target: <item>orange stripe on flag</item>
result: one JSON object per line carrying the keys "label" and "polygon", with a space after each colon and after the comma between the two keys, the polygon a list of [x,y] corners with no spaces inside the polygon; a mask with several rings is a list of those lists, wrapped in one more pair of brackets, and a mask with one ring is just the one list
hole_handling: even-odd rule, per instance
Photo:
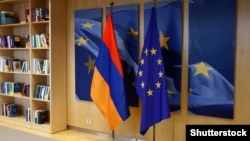
{"label": "orange stripe on flag", "polygon": [[[109,86],[100,74],[97,68],[95,68],[93,78],[94,81],[92,83],[91,92],[91,96],[94,102],[97,106],[105,118],[108,122],[110,127],[112,130],[118,125],[121,123],[122,123],[122,119],[121,119],[119,114],[114,104],[110,95],[110,91]],[[98,95],[95,94],[97,93]]]}

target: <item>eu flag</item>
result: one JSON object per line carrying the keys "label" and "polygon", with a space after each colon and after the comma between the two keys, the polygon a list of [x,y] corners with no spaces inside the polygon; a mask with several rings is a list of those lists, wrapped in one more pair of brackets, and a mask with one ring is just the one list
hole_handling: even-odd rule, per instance
{"label": "eu flag", "polygon": [[93,75],[91,86],[91,97],[93,101],[101,112],[107,121],[109,125],[112,130],[116,128],[120,124],[130,116],[129,106],[128,106],[125,94],[124,85],[124,78],[121,61],[119,55],[117,44],[114,31],[112,20],[112,15],[113,14],[109,13],[103,35],[98,56],[96,62]]}
{"label": "eu flag", "polygon": [[157,24],[156,9],[153,7],[151,10],[151,15],[150,22],[148,28],[146,37],[144,42],[144,46],[142,50],[141,59],[140,58],[138,69],[136,81],[136,86],[137,92],[142,102],[142,112],[141,119],[140,132],[143,136],[151,126],[161,121],[170,117],[170,113],[168,101],[168,97],[166,85],[166,77],[164,67],[159,40],[158,28]]}
{"label": "eu flag", "polygon": [[188,109],[190,113],[217,117],[228,118],[233,118],[234,88],[233,86],[222,74],[209,64],[205,62],[201,62],[190,65],[189,66],[189,87],[190,91],[188,97]]}

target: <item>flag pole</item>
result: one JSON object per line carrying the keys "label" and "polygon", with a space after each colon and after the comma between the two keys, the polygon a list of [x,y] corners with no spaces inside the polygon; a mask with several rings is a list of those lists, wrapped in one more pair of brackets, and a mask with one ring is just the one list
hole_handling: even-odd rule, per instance
{"label": "flag pole", "polygon": [[155,9],[156,7],[156,1],[158,0],[153,0],[154,4]]}
{"label": "flag pole", "polygon": [[[110,8],[110,12],[112,16],[113,12],[112,14],[113,10],[114,0],[111,0],[110,4],[109,2]],[[112,130],[112,137],[113,141],[115,141],[115,132],[113,128]]]}
{"label": "flag pole", "polygon": [[113,141],[115,141],[115,134],[113,129],[112,131],[112,137]]}
{"label": "flag pole", "polygon": [[155,125],[153,125],[153,141],[155,141]]}
{"label": "flag pole", "polygon": [[[155,125],[153,125],[153,141],[155,141]],[[153,5],[156,10],[156,1],[158,0],[153,0]]]}
{"label": "flag pole", "polygon": [[[114,0],[111,0],[110,4],[109,2],[110,8],[110,12],[112,16],[113,12],[112,14],[113,10]],[[115,133],[113,128],[112,130],[112,137],[113,141],[115,141]]]}
{"label": "flag pole", "polygon": [[113,0],[110,2],[110,12],[112,13],[113,12],[113,8],[114,2]]}

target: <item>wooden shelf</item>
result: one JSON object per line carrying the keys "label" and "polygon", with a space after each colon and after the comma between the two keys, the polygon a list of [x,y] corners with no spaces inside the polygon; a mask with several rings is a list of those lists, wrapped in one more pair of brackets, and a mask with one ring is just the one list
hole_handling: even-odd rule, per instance
{"label": "wooden shelf", "polygon": [[[66,0],[2,0],[0,3],[0,11],[13,11],[18,23],[0,25],[0,36],[5,35],[17,35],[21,37],[21,43],[23,48],[0,48],[0,58],[2,57],[17,58],[21,60],[28,60],[30,69],[28,72],[0,71],[0,84],[3,82],[21,82],[30,85],[29,93],[30,97],[27,97],[19,95],[7,95],[0,92],[0,104],[9,103],[15,103],[20,107],[18,117],[8,117],[0,115],[0,121],[6,123],[13,124],[49,133],[59,132],[67,129],[66,97],[66,55],[66,43],[67,37],[66,32],[67,28],[66,21]],[[49,11],[49,20],[45,21],[35,21],[24,23],[25,19],[25,10],[29,9],[29,13],[31,13],[31,9],[35,8],[47,8]],[[41,33],[48,34],[49,47],[43,48],[34,48],[32,44],[36,40],[32,38],[32,35],[41,34]],[[50,99],[48,100],[34,98],[34,91],[37,85],[44,85],[49,86],[50,92]],[[34,59],[41,59],[48,60],[49,64],[48,63],[49,72],[48,74],[34,73],[35,66]],[[44,124],[35,124],[34,119],[34,110],[48,110],[48,121]],[[25,112],[26,108],[31,108],[31,122],[26,122]],[[24,49],[27,34],[29,35],[30,47]],[[29,19],[31,19],[31,14],[29,14]],[[51,23],[51,19],[53,20],[53,24]],[[2,107],[0,113],[2,113]]]}

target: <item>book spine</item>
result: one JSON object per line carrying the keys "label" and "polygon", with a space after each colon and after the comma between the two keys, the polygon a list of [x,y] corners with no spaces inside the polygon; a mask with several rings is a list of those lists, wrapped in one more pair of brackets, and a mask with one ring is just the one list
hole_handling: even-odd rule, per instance
{"label": "book spine", "polygon": [[27,122],[31,122],[31,109],[30,108],[26,108],[25,112],[26,114],[25,113],[26,120]]}

